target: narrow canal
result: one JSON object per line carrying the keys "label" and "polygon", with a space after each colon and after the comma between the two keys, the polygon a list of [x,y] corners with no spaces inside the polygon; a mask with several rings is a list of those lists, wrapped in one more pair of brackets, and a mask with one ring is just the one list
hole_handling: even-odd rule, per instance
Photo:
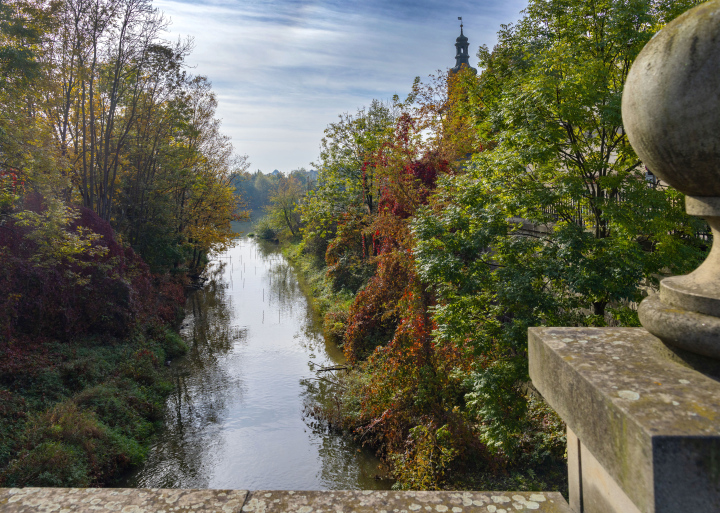
{"label": "narrow canal", "polygon": [[188,355],[171,364],[175,387],[166,404],[165,425],[145,464],[125,484],[132,487],[324,490],[329,489],[389,489],[391,482],[380,479],[379,461],[370,453],[340,435],[331,432],[307,414],[308,409],[333,394],[327,383],[318,379],[317,369],[342,363],[342,352],[324,341],[318,322],[292,268],[274,245],[267,245],[243,236],[237,244],[210,264],[204,288],[189,295],[181,333],[190,347]]}

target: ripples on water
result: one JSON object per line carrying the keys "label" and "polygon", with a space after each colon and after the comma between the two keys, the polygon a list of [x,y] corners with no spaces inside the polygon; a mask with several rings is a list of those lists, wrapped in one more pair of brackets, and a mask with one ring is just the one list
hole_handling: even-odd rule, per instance
{"label": "ripples on water", "polygon": [[189,354],[171,365],[175,388],[167,402],[164,430],[153,447],[146,463],[126,484],[135,487],[322,490],[327,489],[388,489],[391,483],[374,477],[380,473],[378,459],[342,436],[330,432],[302,412],[329,394],[328,384],[317,380],[313,367],[342,364],[342,353],[331,344],[325,344],[318,324],[294,272],[275,246],[260,244],[251,239],[241,238],[236,245],[212,263],[206,273],[208,280],[204,288],[189,295],[181,333],[190,347]]}

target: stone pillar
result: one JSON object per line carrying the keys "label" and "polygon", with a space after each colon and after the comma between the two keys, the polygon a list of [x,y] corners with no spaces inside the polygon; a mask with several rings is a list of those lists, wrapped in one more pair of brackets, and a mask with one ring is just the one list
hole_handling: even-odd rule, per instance
{"label": "stone pillar", "polygon": [[692,274],[663,279],[659,293],[644,300],[638,309],[643,328],[532,328],[529,333],[530,375],[537,389],[567,423],[570,506],[576,513],[631,513],[720,512],[720,0],[712,0],[691,10],[669,24],[645,46],[630,70],[623,97],[623,121],[630,141],[640,158],[656,176],[686,194],[686,212],[706,219],[713,232],[713,247],[706,261]]}

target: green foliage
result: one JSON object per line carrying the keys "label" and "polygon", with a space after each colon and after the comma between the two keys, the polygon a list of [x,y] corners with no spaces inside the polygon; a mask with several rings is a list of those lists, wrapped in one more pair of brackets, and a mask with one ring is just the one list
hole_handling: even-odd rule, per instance
{"label": "green foliage", "polygon": [[319,171],[316,189],[308,194],[301,207],[307,236],[318,235],[323,238],[328,238],[342,214],[357,217],[377,212],[380,186],[376,172],[380,152],[392,133],[396,115],[392,108],[374,99],[369,108],[360,108],[355,115],[347,114],[340,115],[338,123],[331,123],[326,129],[321,144],[320,162],[315,165]]}
{"label": "green foliage", "polygon": [[10,486],[21,486],[26,483],[42,487],[87,487],[90,483],[89,477],[90,471],[88,463],[81,450],[60,442],[43,442],[38,446],[24,453],[21,460],[14,461],[9,468],[4,471],[3,481]]}
{"label": "green foliage", "polygon": [[67,206],[58,198],[48,198],[44,210],[37,212],[30,210],[22,210],[13,215],[16,226],[29,229],[25,236],[28,241],[34,244],[35,250],[29,258],[30,262],[38,266],[49,268],[55,267],[61,264],[86,265],[80,257],[103,257],[108,251],[107,247],[97,243],[103,237],[84,226],[78,226],[73,230],[69,229],[71,224],[80,219],[80,211]]}
{"label": "green foliage", "polygon": [[302,195],[314,189],[317,177],[317,171],[300,168],[291,171],[288,175],[278,172],[270,174],[265,174],[258,170],[254,173],[245,172],[237,173],[232,180],[236,193],[241,199],[248,210],[254,215],[262,213],[270,204],[272,194],[282,179],[290,180],[298,184]]}
{"label": "green foliage", "polygon": [[371,238],[365,233],[367,229],[363,218],[353,218],[349,215],[338,220],[338,224],[334,238],[327,244],[324,257],[327,276],[335,291],[346,290],[354,294],[367,283],[374,273],[376,265],[371,257],[373,252]]}
{"label": "green foliage", "polygon": [[70,342],[29,345],[23,348],[3,347],[0,353],[4,363],[0,369],[0,395],[3,399],[0,415],[0,482],[5,486],[94,486],[111,484],[130,468],[142,462],[150,442],[161,426],[165,398],[172,388],[163,364],[165,359],[185,354],[187,347],[180,337],[169,329],[151,326],[146,333],[136,332],[125,341],[90,338]]}
{"label": "green foliage", "polygon": [[299,237],[300,223],[300,218],[299,205],[305,192],[299,180],[293,176],[286,177],[280,173],[273,185],[269,197],[269,204],[266,208],[266,216],[270,224],[276,227],[277,231],[281,233],[288,233],[291,238]]}
{"label": "green foliage", "polygon": [[268,217],[262,217],[255,226],[256,234],[259,239],[270,241],[278,241],[278,230],[271,219]]}
{"label": "green foliage", "polygon": [[591,2],[576,0],[531,1],[518,25],[503,28],[495,51],[480,50],[484,70],[472,95],[474,104],[485,106],[474,113],[477,130],[489,149],[474,156],[465,173],[441,180],[432,207],[422,211],[412,225],[417,239],[416,253],[421,277],[436,290],[440,301],[434,312],[438,342],[472,346],[477,358],[469,382],[474,390],[467,397],[467,408],[479,420],[480,438],[492,450],[517,458],[526,451],[522,441],[527,431],[527,328],[531,326],[594,326],[615,323],[638,325],[634,308],[646,287],[656,286],[660,274],[688,272],[703,258],[704,242],[695,236],[702,226],[683,212],[681,195],[668,187],[648,186],[641,164],[623,132],[620,105],[623,83],[634,57],[668,16],[659,2]]}
{"label": "green foliage", "polygon": [[408,449],[405,453],[394,455],[394,468],[393,473],[397,480],[396,489],[407,490],[427,490],[438,489],[441,485],[444,475],[451,463],[457,456],[458,451],[453,445],[452,435],[446,425],[436,429],[429,425],[420,424],[410,430]]}
{"label": "green foliage", "polygon": [[[698,235],[707,227],[684,214],[682,195],[663,184],[650,183],[623,130],[620,106],[622,87],[634,57],[659,28],[698,1],[634,0],[531,0],[519,23],[502,27],[495,50],[480,48],[481,75],[461,74],[424,85],[417,79],[407,100],[381,114],[380,103],[329,126],[321,147],[318,188],[303,201],[303,249],[319,268],[324,255],[327,278],[335,291],[357,292],[348,313],[328,312],[325,321],[333,338],[341,341],[353,369],[338,389],[335,402],[323,414],[378,450],[392,466],[399,488],[560,489],[566,487],[564,424],[533,391],[528,375],[527,330],[533,326],[637,326],[637,304],[663,274],[688,272],[704,257],[708,242]],[[374,108],[381,123],[366,122]]]}

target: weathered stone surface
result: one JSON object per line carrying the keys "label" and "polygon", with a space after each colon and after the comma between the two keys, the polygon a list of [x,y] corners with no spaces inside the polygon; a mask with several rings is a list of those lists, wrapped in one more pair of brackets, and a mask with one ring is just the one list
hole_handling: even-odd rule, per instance
{"label": "weathered stone surface", "polygon": [[711,0],[691,9],[668,24],[643,48],[631,68],[623,91],[622,106],[623,124],[634,150],[654,174],[686,195],[687,213],[705,218],[714,233],[713,249],[704,263],[690,275],[667,278],[661,284],[660,297],[644,299],[639,310],[642,325],[666,344],[720,360],[720,239],[720,137],[720,50],[720,0]]}
{"label": "weathered stone surface", "polygon": [[632,146],[645,164],[660,178],[690,196],[720,196],[720,183],[717,164],[720,158],[720,93],[720,0],[712,0],[690,10],[667,25],[645,46],[633,64],[624,87],[622,103],[623,123]]}
{"label": "weathered stone surface", "polygon": [[252,512],[257,513],[339,513],[409,513],[442,512],[463,513],[506,513],[522,511],[536,511],[540,513],[572,513],[563,497],[558,492],[405,492],[383,491],[271,491],[207,490],[137,489],[70,489],[48,488],[0,489],[0,511],[9,513],[52,512],[63,513],[82,512],[161,513],[211,512],[220,513]]}
{"label": "weathered stone surface", "polygon": [[720,511],[720,383],[690,368],[663,356],[664,348],[659,340],[643,329],[627,328],[532,328],[529,333],[530,374],[535,386],[633,503],[643,513],[661,513],[681,511]]}
{"label": "weathered stone surface", "polygon": [[569,427],[567,431],[568,451],[568,474],[570,489],[569,503],[572,510],[576,512],[589,513],[639,513],[638,509],[622,489],[600,464],[594,456],[576,437]]}
{"label": "weathered stone surface", "polygon": [[239,513],[246,498],[248,492],[239,490],[193,490],[171,489],[96,489],[25,488],[21,489],[0,489],[0,510],[4,513],[43,513],[48,512],[67,513],[84,512],[159,513]]}
{"label": "weathered stone surface", "polygon": [[424,492],[362,491],[307,492],[287,491],[256,491],[251,493],[243,508],[243,513],[277,513],[284,512],[307,513],[450,513],[515,513],[519,511],[535,511],[545,513],[572,513],[563,497],[558,492]]}
{"label": "weathered stone surface", "polygon": [[[720,360],[720,318],[700,313],[665,303],[657,294],[644,299],[638,309],[639,318],[643,326],[652,333],[662,338],[663,342],[674,347],[712,358]],[[662,281],[661,286],[665,284],[666,279]]]}

